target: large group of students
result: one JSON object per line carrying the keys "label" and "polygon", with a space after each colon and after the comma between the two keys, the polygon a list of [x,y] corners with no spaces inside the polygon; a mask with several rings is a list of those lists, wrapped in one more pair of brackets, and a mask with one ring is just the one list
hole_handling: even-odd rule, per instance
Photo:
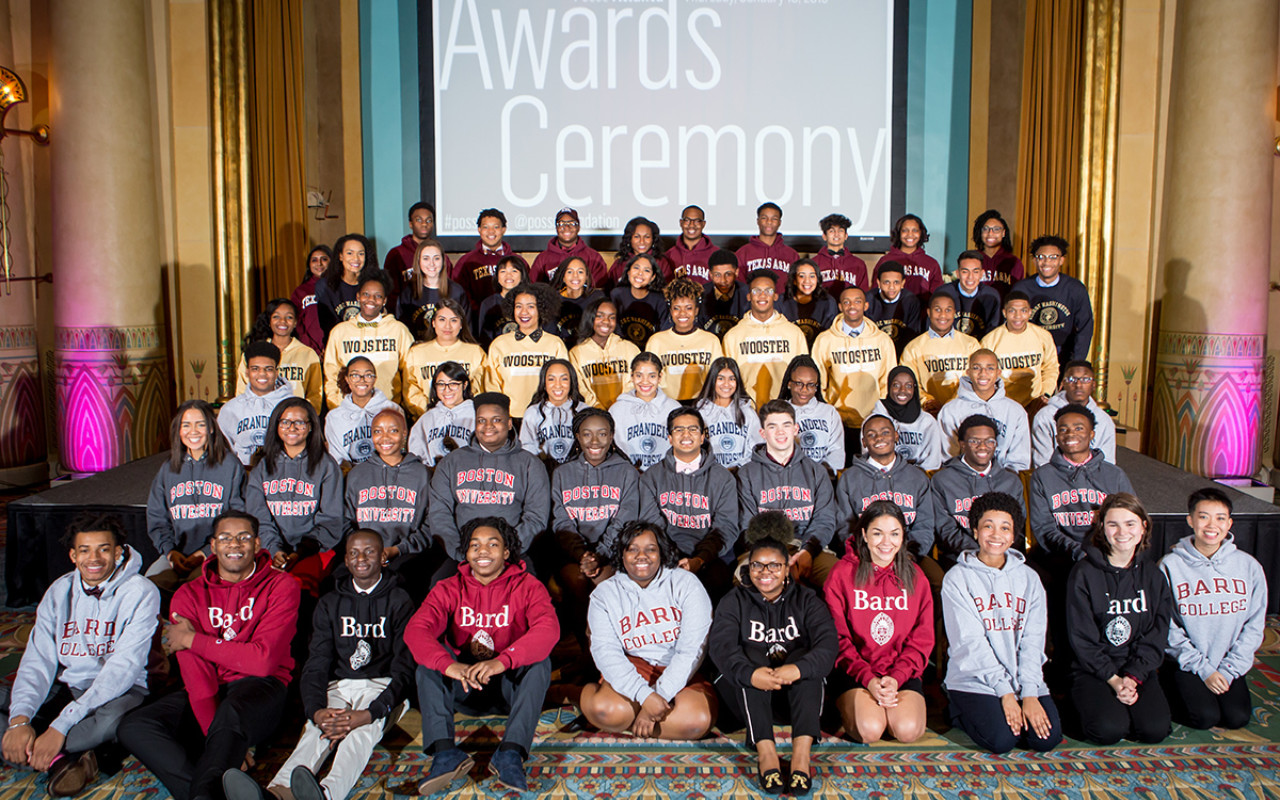
{"label": "large group of students", "polygon": [[[1174,720],[1197,727],[1244,727],[1253,712],[1245,678],[1263,634],[1268,589],[1259,563],[1232,544],[1230,497],[1206,488],[1188,498],[1189,534],[1158,562],[1148,553],[1152,523],[1115,458],[1115,427],[1093,398],[1088,291],[1062,271],[1068,242],[1050,235],[1031,242],[1037,274],[1027,277],[998,211],[980,214],[951,283],[923,249],[929,233],[915,214],[896,221],[890,250],[873,269],[844,247],[850,220],[835,213],[820,220],[824,249],[804,258],[783,243],[778,205],[758,208],[759,235],[735,253],[713,246],[700,207],[685,208],[670,248],[651,219],[631,219],[612,265],[578,238],[578,213],[561,210],[553,237],[531,267],[504,242],[504,214],[481,211],[476,246],[453,264],[433,236],[434,208],[422,202],[409,209],[410,232],[378,268],[369,241],[353,233],[308,255],[308,276],[291,298],[269,302],[244,346],[236,396],[220,407],[189,399],[173,416],[171,457],[155,477],[147,508],[148,534],[159,556],[147,564],[110,514],[78,518],[64,539],[75,569],[54,582],[42,600],[5,709],[4,759],[48,773],[49,792],[71,797],[96,777],[104,746],[133,753],[176,798],[346,798],[385,731],[416,701],[430,763],[418,786],[424,795],[447,789],[475,766],[455,739],[455,713],[502,713],[508,721],[488,766],[502,785],[521,790],[562,632],[574,636],[590,659],[555,666],[585,727],[683,741],[743,728],[764,793],[807,795],[815,782],[811,751],[824,730],[863,743],[916,740],[926,732],[926,682],[941,682],[952,722],[988,751],[1052,750],[1068,730],[1091,742],[1162,741]],[[301,709],[298,746],[264,789],[249,775],[253,751]],[[776,724],[792,726],[789,765],[773,744]],[[150,694],[169,662],[168,691]]]}

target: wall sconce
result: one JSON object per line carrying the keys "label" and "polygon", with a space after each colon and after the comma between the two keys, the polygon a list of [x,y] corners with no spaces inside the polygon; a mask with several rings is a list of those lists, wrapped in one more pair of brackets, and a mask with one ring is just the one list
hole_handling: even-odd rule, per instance
{"label": "wall sconce", "polygon": [[[9,110],[15,105],[28,100],[26,86],[18,75],[8,68],[0,66],[0,142],[9,134],[31,137],[38,145],[48,146],[50,138],[50,127],[42,123],[31,130],[13,129],[2,126]],[[25,280],[52,282],[52,275],[25,277],[13,277],[13,260],[10,248],[11,236],[9,221],[10,213],[7,199],[8,191],[7,172],[4,168],[4,154],[0,148],[0,267],[6,296],[12,293],[11,282]]]}
{"label": "wall sconce", "polygon": [[4,120],[10,108],[19,103],[27,101],[27,91],[24,83],[13,71],[5,67],[0,66],[0,139],[9,134],[29,136],[38,144],[46,147],[49,143],[50,129],[48,125],[41,124],[30,130],[14,129],[2,127]]}

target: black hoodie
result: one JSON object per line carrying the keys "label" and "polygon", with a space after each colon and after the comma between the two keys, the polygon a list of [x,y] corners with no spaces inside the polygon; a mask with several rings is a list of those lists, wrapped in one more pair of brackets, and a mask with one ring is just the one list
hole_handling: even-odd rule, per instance
{"label": "black hoodie", "polygon": [[1162,663],[1168,641],[1173,602],[1168,582],[1156,563],[1140,552],[1126,569],[1112,566],[1102,552],[1092,545],[1084,545],[1085,557],[1075,564],[1067,581],[1067,628],[1073,652],[1073,671],[1091,674],[1104,682],[1115,675],[1128,676],[1140,683],[1155,679],[1155,672]]}
{"label": "black hoodie", "polygon": [[357,591],[352,578],[345,576],[339,579],[335,589],[320,599],[313,616],[313,632],[309,647],[309,654],[301,672],[299,687],[307,719],[312,720],[317,711],[328,707],[328,685],[332,680],[390,678],[389,686],[368,706],[375,720],[385,717],[405,697],[414,680],[415,661],[404,639],[405,628],[415,609],[407,593],[399,587],[393,574],[383,571],[380,582],[367,594]]}
{"label": "black hoodie", "polygon": [[744,584],[736,587],[717,605],[709,634],[708,653],[718,670],[739,686],[751,686],[751,674],[758,668],[794,664],[800,669],[802,678],[821,678],[829,674],[835,663],[838,647],[836,630],[826,603],[809,587],[790,581],[778,598],[770,603],[744,576]]}

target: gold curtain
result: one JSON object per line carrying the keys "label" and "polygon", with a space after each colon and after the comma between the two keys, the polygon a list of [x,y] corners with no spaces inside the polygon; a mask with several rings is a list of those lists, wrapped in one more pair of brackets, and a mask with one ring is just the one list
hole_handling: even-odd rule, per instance
{"label": "gold curtain", "polygon": [[1037,235],[1061,235],[1072,244],[1066,271],[1082,280],[1088,288],[1096,318],[1091,353],[1098,375],[1097,398],[1105,398],[1109,344],[1108,312],[1111,284],[1121,0],[1031,0],[1027,3],[1018,166],[1016,229],[1022,232],[1021,246],[1028,271],[1035,269],[1026,248]]}
{"label": "gold curtain", "polygon": [[1122,0],[1087,0],[1083,87],[1079,217],[1076,244],[1078,275],[1088,289],[1096,317],[1091,356],[1095,365],[1096,376],[1095,395],[1105,399],[1109,374],[1110,309],[1112,285],[1114,201],[1115,195]]}
{"label": "gold curtain", "polygon": [[251,305],[258,309],[269,299],[289,296],[301,277],[309,244],[306,227],[304,147],[302,13],[302,0],[276,0],[270,3],[252,3],[249,16],[250,92],[249,108],[252,253],[258,296]]}
{"label": "gold curtain", "polygon": [[247,88],[246,0],[211,0],[208,5],[210,45],[212,140],[214,163],[214,237],[217,358],[217,397],[225,400],[234,395],[236,366],[243,336],[252,320],[248,271],[251,260]]}

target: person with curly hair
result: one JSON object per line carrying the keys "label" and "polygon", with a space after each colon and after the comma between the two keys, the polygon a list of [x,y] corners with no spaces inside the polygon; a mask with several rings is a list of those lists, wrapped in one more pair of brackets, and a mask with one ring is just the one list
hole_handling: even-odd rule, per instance
{"label": "person with curly hair", "polygon": [[[825,679],[834,665],[839,643],[829,609],[816,591],[791,578],[789,546],[794,537],[794,528],[783,511],[767,511],[753,517],[746,528],[747,558],[740,571],[740,583],[717,605],[710,632],[708,652],[722,675],[716,684],[722,703],[746,724],[746,744],[756,750],[759,786],[767,794],[778,794],[785,787],[792,796],[807,795],[812,787],[811,747],[819,737]],[[792,724],[790,778],[785,783],[774,739],[774,723]]]}
{"label": "person with curly hair", "polygon": [[724,355],[722,345],[717,335],[698,327],[702,289],[688,277],[677,277],[662,290],[669,307],[670,326],[653,334],[648,340],[647,349],[660,357],[664,365],[662,388],[668,395],[685,403],[691,403],[707,379],[709,364]]}
{"label": "person with curly hair", "polygon": [[714,687],[698,670],[703,658],[712,617],[711,600],[695,575],[676,566],[676,548],[656,525],[639,519],[624,526],[616,542],[614,560],[615,574],[597,586],[589,603],[590,653],[601,675],[600,681],[583,687],[579,703],[584,718],[598,729],[615,733],[629,732],[640,738],[695,740],[704,737],[714,723],[717,703]]}
{"label": "person with curly hair", "polygon": [[423,747],[434,758],[417,791],[425,795],[441,791],[470,771],[475,761],[455,744],[455,709],[471,714],[507,713],[502,741],[490,760],[490,769],[504,787],[522,792],[529,790],[525,770],[551,675],[550,653],[561,636],[556,614],[546,587],[528,572],[522,558],[521,536],[509,522],[499,517],[479,517],[464,525],[457,557],[463,561],[456,574],[436,584],[406,626],[404,637],[417,663],[416,680],[422,717]]}
{"label": "person with curly hair", "polygon": [[[288,385],[294,396],[305,398],[319,413],[323,408],[323,374],[320,359],[316,352],[294,335],[298,332],[299,308],[291,299],[278,298],[269,302],[255,320],[253,328],[245,339],[245,345],[253,341],[271,342],[281,353],[277,371],[277,381]],[[248,387],[248,370],[243,354],[237,366],[236,395],[242,394]]]}
{"label": "person with curly hair", "polygon": [[319,322],[326,341],[334,326],[359,314],[358,290],[365,276],[377,272],[377,257],[370,241],[361,234],[350,233],[338,238],[332,249],[332,257],[315,286],[315,300]]}
{"label": "person with curly hair", "polygon": [[1012,230],[997,209],[988,209],[974,219],[972,231],[973,248],[982,254],[983,284],[995,288],[1002,299],[1014,285],[1025,277],[1025,266],[1013,252],[1012,241]]}
{"label": "person with curly hair", "polygon": [[625,225],[618,250],[612,263],[606,280],[601,288],[610,289],[625,284],[625,271],[635,255],[648,254],[653,258],[664,278],[670,276],[670,268],[665,256],[665,249],[660,237],[660,230],[656,223],[642,216],[631,218]]}
{"label": "person with curly hair", "polygon": [[612,290],[610,297],[618,309],[618,327],[622,336],[643,349],[651,336],[666,322],[669,311],[667,303],[661,292],[663,280],[658,261],[649,253],[640,253],[627,262],[620,285]]}
{"label": "person with curly hair", "polygon": [[807,343],[811,348],[819,333],[827,329],[839,314],[838,302],[822,285],[818,268],[810,258],[799,258],[791,265],[782,298],[777,303],[778,311],[802,329]]}
{"label": "person with curly hair", "polygon": [[362,278],[357,295],[359,309],[353,317],[336,325],[330,332],[324,356],[325,386],[326,400],[331,410],[340,403],[343,396],[336,383],[339,370],[356,356],[364,355],[374,364],[377,375],[377,387],[397,404],[402,401],[401,370],[406,354],[415,342],[407,328],[386,311],[388,278],[380,271]]}
{"label": "person with curly hair", "polygon": [[500,260],[495,267],[491,282],[493,290],[480,302],[472,320],[474,327],[473,331],[476,339],[481,346],[487,349],[498,336],[515,330],[516,326],[505,300],[513,289],[523,283],[529,282],[528,270],[523,261],[517,256],[509,256]]}
{"label": "person with curly hair", "polygon": [[609,409],[621,395],[633,388],[631,381],[631,364],[640,351],[636,345],[616,334],[617,320],[617,305],[607,298],[599,297],[585,307],[579,330],[579,343],[570,350],[570,361],[578,372],[580,387],[588,403],[602,409]]}
{"label": "person with curly hair", "polygon": [[605,293],[598,289],[585,261],[580,256],[569,256],[559,266],[550,282],[551,289],[559,295],[561,302],[556,328],[557,332],[570,347],[579,341],[581,325],[585,309],[593,303],[605,297]]}
{"label": "person with curly hair", "polygon": [[832,213],[819,220],[819,226],[825,246],[811,257],[819,270],[822,284],[831,296],[838,298],[846,288],[856,287],[866,291],[870,289],[869,273],[865,261],[851,252],[846,246],[851,220],[842,214]]}
{"label": "person with curly hair", "polygon": [[545,321],[557,319],[558,299],[545,284],[522,283],[510,291],[504,300],[505,310],[516,323],[516,330],[497,337],[489,347],[485,385],[488,390],[507,394],[511,401],[510,412],[513,417],[522,419],[533,395],[539,389],[539,378],[543,364],[552,359],[568,360],[568,352],[562,339],[544,328]]}
{"label": "person with curly hair", "polygon": [[579,234],[581,225],[578,212],[572,208],[564,208],[557,212],[555,222],[555,236],[549,240],[547,246],[535,259],[530,269],[530,277],[532,281],[552,282],[570,257],[582,260],[592,285],[599,285],[607,280],[608,271],[602,256],[581,239]]}
{"label": "person with curly hair", "polygon": [[922,306],[928,306],[931,295],[943,285],[942,270],[937,260],[927,254],[924,249],[924,244],[929,241],[928,231],[920,217],[909,213],[898,218],[891,229],[889,250],[877,263],[877,268],[884,263],[892,261],[903,266],[905,275],[904,290],[918,297]]}

